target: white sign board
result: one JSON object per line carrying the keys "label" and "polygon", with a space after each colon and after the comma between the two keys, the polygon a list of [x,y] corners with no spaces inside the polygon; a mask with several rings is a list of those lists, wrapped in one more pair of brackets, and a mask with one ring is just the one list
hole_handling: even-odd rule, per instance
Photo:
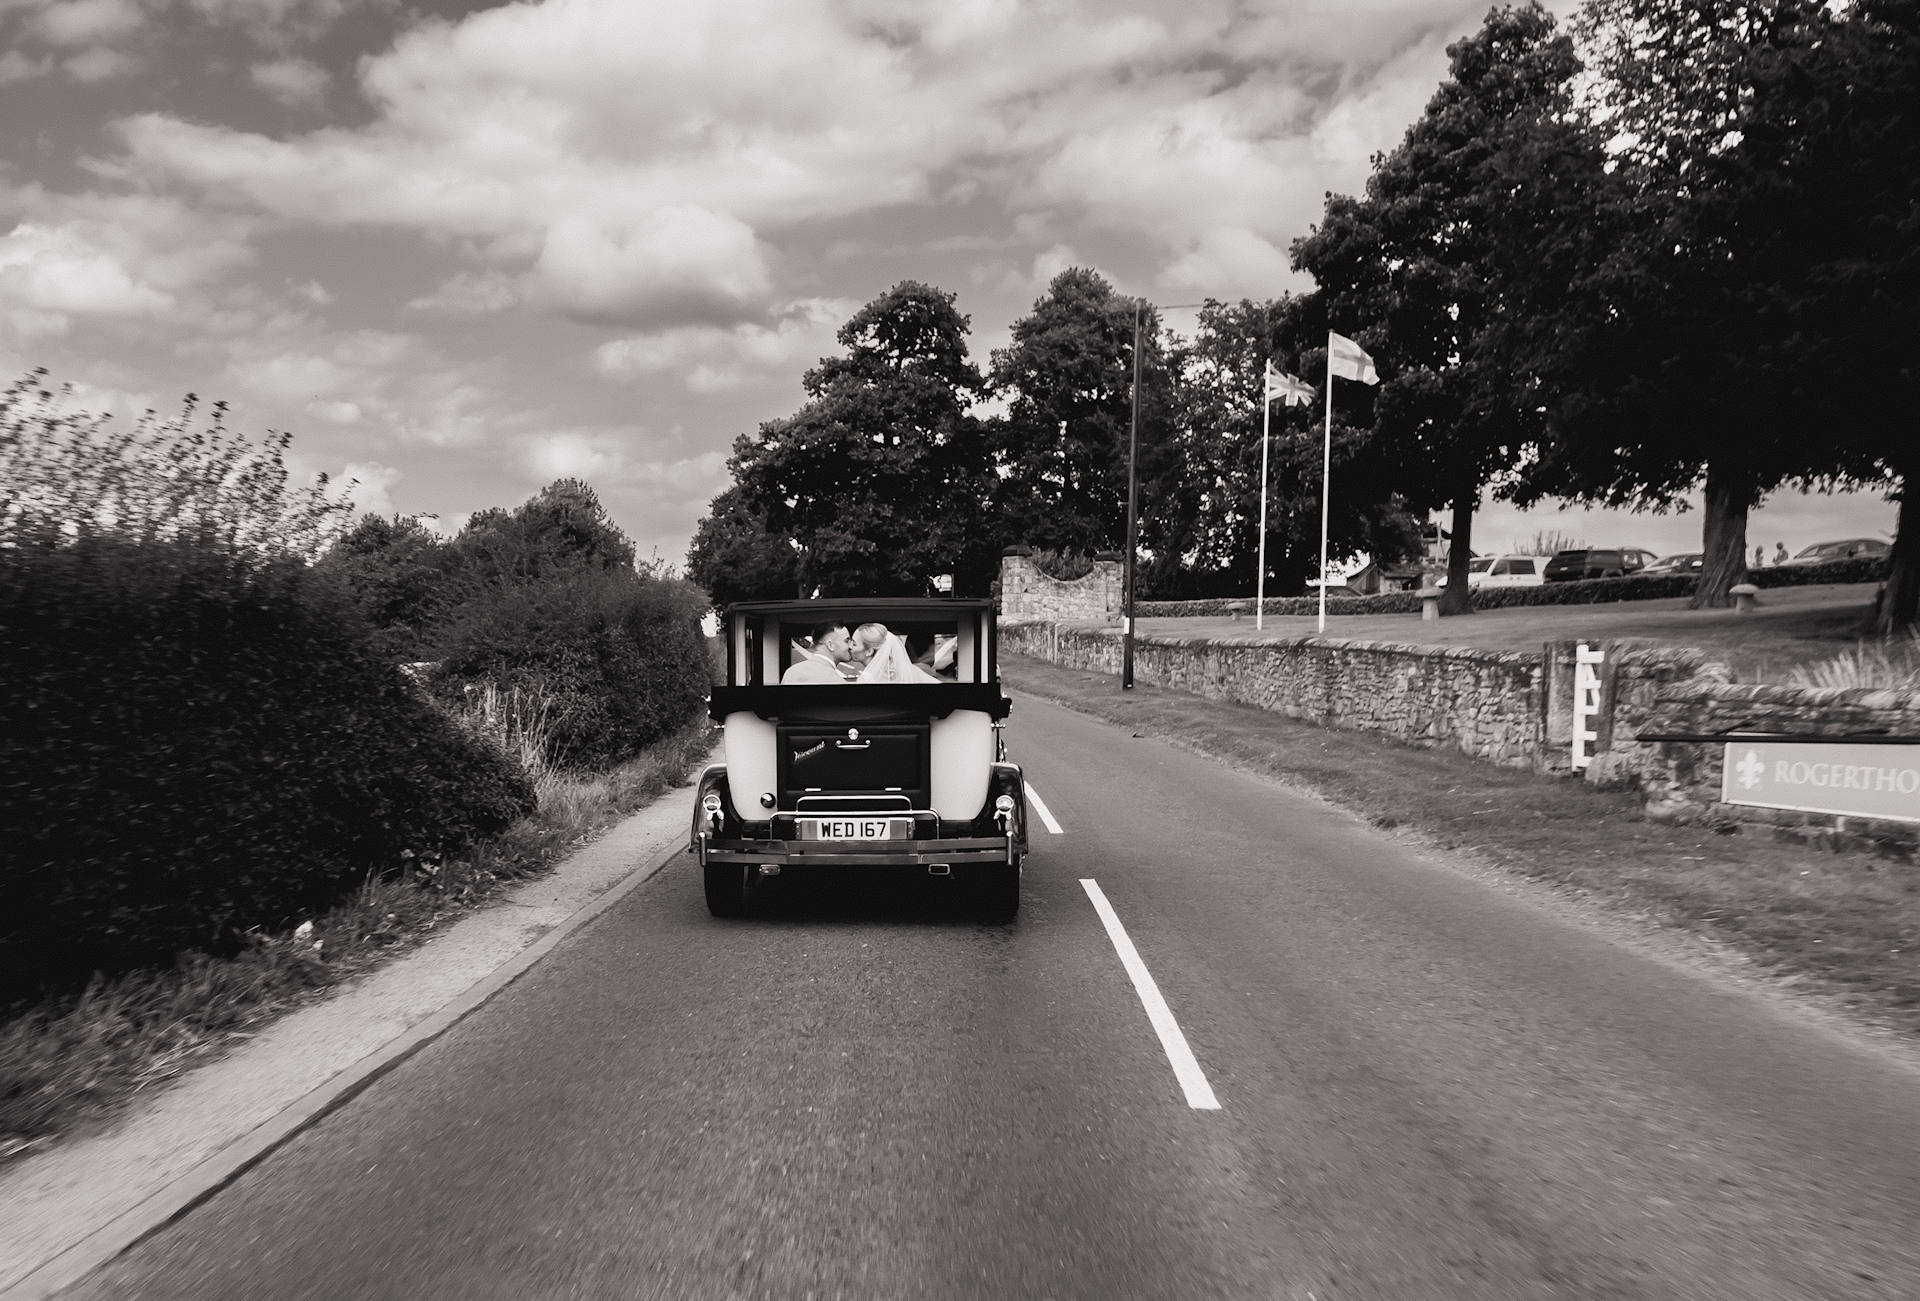
{"label": "white sign board", "polygon": [[1722,802],[1732,804],[1920,822],[1920,745],[1751,741],[1729,741],[1725,747]]}

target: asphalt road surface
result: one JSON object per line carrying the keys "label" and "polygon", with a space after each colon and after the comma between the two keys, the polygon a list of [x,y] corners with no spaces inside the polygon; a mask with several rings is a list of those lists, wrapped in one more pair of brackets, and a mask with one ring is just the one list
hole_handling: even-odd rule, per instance
{"label": "asphalt road surface", "polygon": [[[1284,1298],[1729,1298],[1920,1298],[1920,1078],[1898,1062],[1688,969],[1654,960],[1483,882],[1429,862],[1351,818],[1195,757],[1043,703],[1018,699],[1009,739],[1061,832],[1036,821],[1020,921],[989,928],[952,911],[945,883],[918,878],[827,889],[782,877],[745,921],[709,919],[690,859],[676,862],[458,1027],[190,1214],[69,1293],[90,1298]],[[1096,904],[1097,893],[1140,960],[1137,984]]]}

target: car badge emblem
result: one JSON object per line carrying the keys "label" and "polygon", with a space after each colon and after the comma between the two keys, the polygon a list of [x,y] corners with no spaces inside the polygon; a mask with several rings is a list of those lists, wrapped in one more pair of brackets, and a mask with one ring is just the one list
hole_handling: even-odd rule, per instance
{"label": "car badge emblem", "polygon": [[849,728],[847,735],[849,741],[857,741],[859,738],[859,733],[857,728]]}

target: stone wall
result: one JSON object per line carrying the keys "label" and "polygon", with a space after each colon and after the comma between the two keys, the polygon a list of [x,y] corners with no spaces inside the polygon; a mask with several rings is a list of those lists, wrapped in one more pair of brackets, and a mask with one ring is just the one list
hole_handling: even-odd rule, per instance
{"label": "stone wall", "polygon": [[[1305,637],[1281,639],[1187,638],[1155,633],[1134,638],[1134,680],[1272,710],[1330,726],[1378,732],[1412,745],[1445,747],[1508,766],[1531,766],[1540,760],[1546,711],[1541,693],[1542,656]],[[1070,666],[1118,674],[1123,643],[1118,630],[1071,628],[1048,622],[1002,626],[1001,646]]]}
{"label": "stone wall", "polygon": [[1104,555],[1095,559],[1092,571],[1078,579],[1063,582],[1041,573],[1023,547],[1002,556],[1000,586],[1000,618],[1004,621],[1037,620],[1119,623],[1123,598],[1123,566],[1120,560]]}
{"label": "stone wall", "polygon": [[1752,825],[1835,845],[1867,845],[1909,856],[1920,846],[1920,824],[1881,819],[1721,804],[1724,741],[1637,743],[1637,735],[1712,734],[1733,730],[1827,735],[1878,731],[1897,736],[1920,735],[1920,693],[1887,690],[1813,689],[1731,682],[1724,667],[1687,651],[1635,649],[1620,655],[1609,710],[1610,744],[1589,771],[1589,779],[1601,784],[1631,786],[1644,792],[1648,815],[1662,820]]}
{"label": "stone wall", "polygon": [[[1158,632],[1134,637],[1135,681],[1263,708],[1330,726],[1375,732],[1411,745],[1451,749],[1496,763],[1570,774],[1574,643],[1545,643],[1539,653],[1493,652],[1332,638],[1184,637]],[[1920,852],[1920,824],[1721,804],[1722,742],[1639,743],[1640,734],[1712,734],[1732,729],[1829,734],[1880,730],[1897,735],[1920,735],[1920,692],[1799,689],[1731,682],[1726,667],[1694,652],[1627,640],[1604,643],[1593,759],[1583,776],[1597,785],[1640,789],[1650,817],[1793,835],[1839,847],[1872,848],[1908,859]],[[1119,675],[1123,648],[1120,631],[1035,621],[1002,625],[1002,648],[1077,668]]]}

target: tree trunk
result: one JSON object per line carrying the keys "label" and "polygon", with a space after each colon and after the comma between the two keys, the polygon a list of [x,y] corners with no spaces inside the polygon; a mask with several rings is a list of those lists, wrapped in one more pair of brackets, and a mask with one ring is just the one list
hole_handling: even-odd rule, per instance
{"label": "tree trunk", "polygon": [[1688,608],[1726,608],[1734,603],[1729,589],[1746,580],[1748,569],[1746,549],[1748,515],[1756,497],[1747,475],[1716,463],[1709,463],[1706,479],[1702,571]]}
{"label": "tree trunk", "polygon": [[1476,483],[1471,489],[1461,491],[1454,500],[1452,508],[1452,533],[1449,546],[1447,588],[1439,606],[1439,613],[1443,616],[1473,613],[1469,581],[1469,571],[1472,554],[1470,544],[1472,519],[1479,495],[1479,487]]}
{"label": "tree trunk", "polygon": [[1916,504],[1916,489],[1912,475],[1904,475],[1899,495],[1900,502],[1888,576],[1874,610],[1870,631],[1881,636],[1889,636],[1909,630],[1920,632],[1920,504]]}

